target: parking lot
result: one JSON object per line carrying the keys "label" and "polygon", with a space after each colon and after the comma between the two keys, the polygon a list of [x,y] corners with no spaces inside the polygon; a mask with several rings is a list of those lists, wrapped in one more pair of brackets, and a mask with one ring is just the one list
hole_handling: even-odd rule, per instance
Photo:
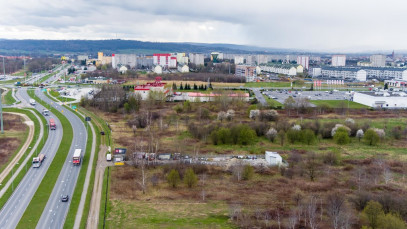
{"label": "parking lot", "polygon": [[286,99],[291,96],[295,99],[296,98],[306,98],[310,100],[347,100],[351,98],[351,94],[349,92],[343,91],[335,91],[337,90],[331,91],[301,91],[287,90],[284,89],[280,90],[264,90],[262,93],[270,98],[275,100],[283,104]]}

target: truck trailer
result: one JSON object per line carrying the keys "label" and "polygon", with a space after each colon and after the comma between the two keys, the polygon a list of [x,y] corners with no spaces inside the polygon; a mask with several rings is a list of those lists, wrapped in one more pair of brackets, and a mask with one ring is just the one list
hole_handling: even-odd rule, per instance
{"label": "truck trailer", "polygon": [[81,161],[81,149],[75,149],[73,157],[73,165],[80,165]]}
{"label": "truck trailer", "polygon": [[46,157],[44,154],[39,154],[38,157],[34,157],[32,162],[33,166],[33,168],[39,168],[41,165],[43,161]]}
{"label": "truck trailer", "polygon": [[56,130],[56,127],[55,120],[51,118],[49,121],[50,130]]}

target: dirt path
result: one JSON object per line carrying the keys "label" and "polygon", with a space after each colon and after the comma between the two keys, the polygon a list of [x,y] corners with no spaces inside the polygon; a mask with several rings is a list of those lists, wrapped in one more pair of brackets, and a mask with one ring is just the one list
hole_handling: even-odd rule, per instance
{"label": "dirt path", "polygon": [[105,169],[110,163],[106,161],[105,156],[107,151],[107,147],[103,144],[99,153],[96,169],[94,186],[90,205],[90,209],[87,221],[87,227],[85,228],[92,229],[96,229],[98,228],[99,216],[100,206],[102,195],[103,182],[104,174]]}
{"label": "dirt path", "polygon": [[[27,115],[18,113],[10,112],[6,112],[8,113],[21,116],[22,117],[27,121],[23,122],[26,123],[29,128],[29,133],[26,141],[17,154],[2,172],[0,175],[0,183],[1,183],[16,165],[16,164],[21,158],[27,150],[30,144],[33,139],[34,133],[34,124],[33,122]],[[14,174],[2,188],[0,192],[0,199],[4,194],[5,192],[18,174],[21,170],[27,161],[27,159],[26,159],[14,173]],[[27,158],[33,153],[37,147],[40,141],[37,141],[33,148]],[[38,139],[41,139],[43,135],[43,126],[41,120],[40,122],[41,126],[41,130],[40,135]],[[34,113],[37,118],[39,119],[39,117]]]}

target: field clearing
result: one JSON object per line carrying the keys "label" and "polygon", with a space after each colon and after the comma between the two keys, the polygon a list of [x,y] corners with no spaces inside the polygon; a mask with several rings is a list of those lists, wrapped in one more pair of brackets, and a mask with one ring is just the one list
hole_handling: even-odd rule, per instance
{"label": "field clearing", "polygon": [[330,108],[348,108],[348,103],[350,109],[354,109],[369,108],[368,106],[351,101],[343,100],[311,100],[310,102],[318,106],[325,105],[329,107]]}
{"label": "field clearing", "polygon": [[10,158],[15,152],[23,142],[23,140],[27,137],[28,129],[26,125],[22,121],[20,116],[5,113],[3,115],[4,121],[3,119],[4,127],[4,134],[0,134],[0,167],[1,167],[8,162]]}

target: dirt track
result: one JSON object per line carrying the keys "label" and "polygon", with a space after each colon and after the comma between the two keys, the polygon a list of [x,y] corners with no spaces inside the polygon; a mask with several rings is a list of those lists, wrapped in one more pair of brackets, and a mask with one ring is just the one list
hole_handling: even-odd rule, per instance
{"label": "dirt track", "polygon": [[96,168],[95,179],[90,207],[89,213],[87,221],[87,227],[85,228],[92,229],[97,229],[98,227],[99,216],[100,206],[102,196],[103,181],[105,168],[110,164],[106,161],[105,156],[107,151],[107,147],[105,145],[101,145],[101,149],[99,152],[97,164]]}

